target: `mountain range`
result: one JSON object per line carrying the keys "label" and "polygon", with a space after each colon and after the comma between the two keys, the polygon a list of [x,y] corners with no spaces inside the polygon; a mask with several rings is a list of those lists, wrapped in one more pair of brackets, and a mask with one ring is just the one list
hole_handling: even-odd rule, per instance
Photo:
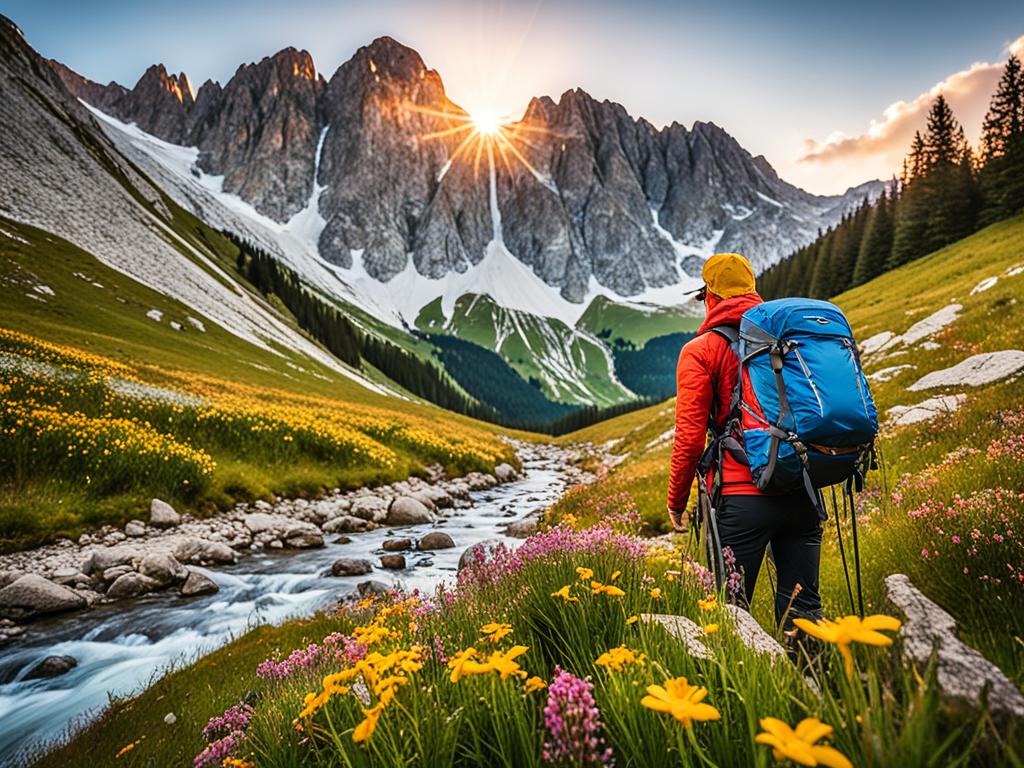
{"label": "mountain range", "polygon": [[0,196],[0,214],[60,235],[148,286],[177,296],[202,316],[260,344],[284,344],[274,313],[226,288],[230,299],[202,286],[202,264],[176,269],[165,250],[182,248],[166,231],[170,201],[205,223],[267,252],[297,273],[312,292],[349,314],[360,328],[405,345],[416,330],[454,335],[492,349],[552,401],[606,405],[629,400],[635,395],[618,381],[613,353],[617,347],[642,348],[651,337],[693,328],[693,313],[681,292],[699,283],[700,264],[716,250],[745,252],[758,270],[768,267],[883,188],[871,181],[840,196],[816,196],[782,181],[763,157],[753,157],[713,122],[658,128],[609,101],[599,101],[579,89],[531,100],[521,120],[503,127],[501,142],[462,148],[467,114],[447,97],[440,77],[415,51],[385,36],[370,43],[326,79],[307,52],[290,48],[239,69],[224,86],[208,80],[196,92],[187,76],[154,64],[132,88],[94,83],[60,62],[42,59],[4,19],[2,69],[4,126],[0,157],[5,180]]}

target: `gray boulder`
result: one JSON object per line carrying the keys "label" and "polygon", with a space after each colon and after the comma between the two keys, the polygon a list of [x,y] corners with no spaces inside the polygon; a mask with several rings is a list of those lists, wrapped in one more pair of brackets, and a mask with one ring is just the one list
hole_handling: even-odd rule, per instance
{"label": "gray boulder", "polygon": [[180,590],[182,596],[188,597],[215,593],[219,591],[219,587],[216,582],[204,574],[196,571],[189,570],[188,575]]}
{"label": "gray boulder", "polygon": [[284,538],[285,545],[291,548],[300,549],[320,547],[324,546],[324,541],[322,533],[317,527],[311,524],[299,524],[286,531]]}
{"label": "gray boulder", "polygon": [[233,549],[222,542],[215,542],[188,536],[175,542],[172,553],[179,562],[186,563],[233,563],[237,561],[237,556]]}
{"label": "gray boulder", "polygon": [[458,568],[460,570],[472,564],[486,562],[492,558],[495,552],[500,548],[504,547],[504,543],[498,539],[488,539],[476,543],[465,549],[459,559]]}
{"label": "gray boulder", "polygon": [[121,576],[134,570],[131,565],[123,564],[108,568],[102,572],[101,577],[104,582],[108,583],[112,582]]}
{"label": "gray boulder", "polygon": [[516,479],[517,473],[513,466],[507,463],[501,463],[496,466],[494,470],[494,475],[499,482],[505,483]]}
{"label": "gray boulder", "polygon": [[349,512],[353,516],[372,522],[381,522],[385,519],[388,509],[388,504],[387,500],[379,496],[369,494],[353,499]]}
{"label": "gray boulder", "polygon": [[159,499],[154,498],[151,502],[150,513],[150,525],[160,528],[166,528],[176,526],[180,524],[181,518],[171,505]]}
{"label": "gray boulder", "polygon": [[406,568],[406,560],[404,556],[400,554],[388,554],[381,556],[380,561],[383,568],[395,570],[401,570]]}
{"label": "gray boulder", "polygon": [[323,525],[322,530],[328,533],[346,533],[361,532],[367,530],[370,524],[368,520],[350,515],[342,514],[330,520]]}
{"label": "gray boulder", "polygon": [[505,530],[505,534],[511,537],[518,538],[527,538],[537,532],[539,523],[543,514],[535,512],[527,515],[520,519],[509,524]]}
{"label": "gray boulder", "polygon": [[330,571],[332,576],[342,577],[367,574],[371,572],[373,567],[371,562],[367,559],[353,558],[340,558],[333,563]]}
{"label": "gray boulder", "polygon": [[382,548],[388,552],[400,552],[408,550],[412,548],[412,541],[408,538],[388,538],[382,544]]}
{"label": "gray boulder", "polygon": [[40,615],[59,613],[86,607],[86,600],[67,587],[56,584],[36,574],[25,574],[7,586],[0,590],[0,617],[22,619]]}
{"label": "gray boulder", "polygon": [[136,520],[132,520],[125,525],[124,530],[125,535],[130,538],[137,538],[145,535],[145,525],[143,522]]}
{"label": "gray boulder", "polygon": [[188,575],[188,570],[170,554],[165,552],[153,552],[148,554],[141,560],[138,570],[140,574],[151,579],[164,587],[176,582],[184,581]]}
{"label": "gray boulder", "polygon": [[432,550],[452,548],[455,547],[455,543],[449,534],[441,531],[432,531],[420,538],[417,545],[419,550]]}
{"label": "gray boulder", "polygon": [[101,573],[112,567],[122,565],[130,565],[141,560],[143,553],[140,549],[132,545],[121,545],[112,547],[106,547],[93,550],[83,564],[82,571],[87,574]]}
{"label": "gray boulder", "polygon": [[385,519],[385,523],[392,526],[413,525],[432,523],[435,519],[433,514],[418,500],[409,496],[402,496],[397,498],[391,503]]}
{"label": "gray boulder", "polygon": [[357,584],[357,592],[362,596],[374,594],[384,594],[390,590],[390,586],[383,582],[376,580],[368,580]]}
{"label": "gray boulder", "polygon": [[137,597],[147,593],[160,586],[159,583],[147,577],[135,572],[130,572],[122,575],[115,580],[106,591],[106,598],[113,600],[117,600]]}
{"label": "gray boulder", "polygon": [[443,509],[452,507],[455,500],[449,492],[440,486],[432,486],[428,485],[416,490],[412,495],[419,500],[429,499],[437,509]]}
{"label": "gray boulder", "polygon": [[73,657],[65,655],[55,655],[46,657],[28,672],[23,679],[28,680],[43,679],[56,677],[64,674],[77,666],[77,660]]}

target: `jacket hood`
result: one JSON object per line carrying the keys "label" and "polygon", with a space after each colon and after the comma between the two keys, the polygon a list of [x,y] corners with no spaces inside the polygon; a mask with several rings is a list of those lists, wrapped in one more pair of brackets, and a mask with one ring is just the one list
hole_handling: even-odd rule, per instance
{"label": "jacket hood", "polygon": [[742,314],[752,307],[764,302],[758,293],[754,292],[723,299],[709,293],[707,297],[707,311],[706,318],[698,330],[698,335],[705,333],[708,329],[718,326],[726,325],[738,327]]}

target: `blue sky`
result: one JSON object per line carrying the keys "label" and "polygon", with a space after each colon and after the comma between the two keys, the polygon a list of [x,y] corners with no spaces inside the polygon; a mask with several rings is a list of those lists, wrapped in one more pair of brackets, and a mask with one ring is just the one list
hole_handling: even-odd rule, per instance
{"label": "blue sky", "polygon": [[208,77],[225,83],[240,63],[256,60],[289,45],[309,50],[327,77],[361,45],[385,33],[418,50],[428,65],[439,71],[452,98],[471,111],[485,109],[517,118],[532,95],[557,95],[574,86],[623,104],[631,113],[655,123],[713,121],[724,127],[754,154],[764,154],[784,178],[816,192],[833,192],[893,169],[936,88],[948,91],[970,134],[977,131],[986,101],[1010,46],[1024,36],[1024,2],[1003,0],[964,2],[775,2],[768,0],[729,3],[652,0],[551,0],[496,3],[479,0],[273,1],[180,0],[162,4],[107,0],[3,0],[0,11],[14,19],[40,53],[60,60],[94,80],[132,85],[150,63],[161,62],[174,71],[186,71],[197,88]]}

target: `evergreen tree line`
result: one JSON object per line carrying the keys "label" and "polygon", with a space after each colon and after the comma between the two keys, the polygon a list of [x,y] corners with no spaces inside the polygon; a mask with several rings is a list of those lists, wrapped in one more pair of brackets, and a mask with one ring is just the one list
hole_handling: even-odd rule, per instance
{"label": "evergreen tree line", "polygon": [[438,366],[387,340],[361,331],[341,312],[305,288],[297,274],[261,248],[228,232],[223,232],[238,248],[237,271],[266,296],[276,296],[295,317],[300,327],[324,345],[331,353],[352,367],[364,368],[363,361],[376,368],[397,384],[416,395],[447,409],[492,422],[497,414],[493,408],[467,397]]}
{"label": "evergreen tree line", "polygon": [[237,271],[266,297],[276,296],[295,317],[300,327],[320,342],[338,358],[353,367],[363,369],[369,364],[408,391],[446,409],[503,426],[558,435],[652,403],[651,399],[643,399],[610,408],[584,407],[553,402],[545,397],[536,383],[528,383],[496,353],[467,341],[444,335],[426,335],[422,337],[431,344],[439,366],[386,339],[362,331],[344,314],[306,288],[297,274],[258,246],[225,230],[224,235],[238,248]]}
{"label": "evergreen tree line", "polygon": [[972,150],[946,99],[940,94],[931,105],[924,134],[916,132],[899,179],[894,179],[874,204],[866,201],[818,238],[760,275],[759,291],[766,299],[797,295],[826,299],[965,237],[980,228],[1024,211],[1024,70],[1018,57],[1010,56],[984,121],[979,151]]}
{"label": "evergreen tree line", "polygon": [[680,332],[651,338],[638,350],[631,344],[622,344],[618,338],[612,351],[616,375],[623,385],[640,396],[660,401],[676,395],[676,369],[680,350],[695,334]]}

